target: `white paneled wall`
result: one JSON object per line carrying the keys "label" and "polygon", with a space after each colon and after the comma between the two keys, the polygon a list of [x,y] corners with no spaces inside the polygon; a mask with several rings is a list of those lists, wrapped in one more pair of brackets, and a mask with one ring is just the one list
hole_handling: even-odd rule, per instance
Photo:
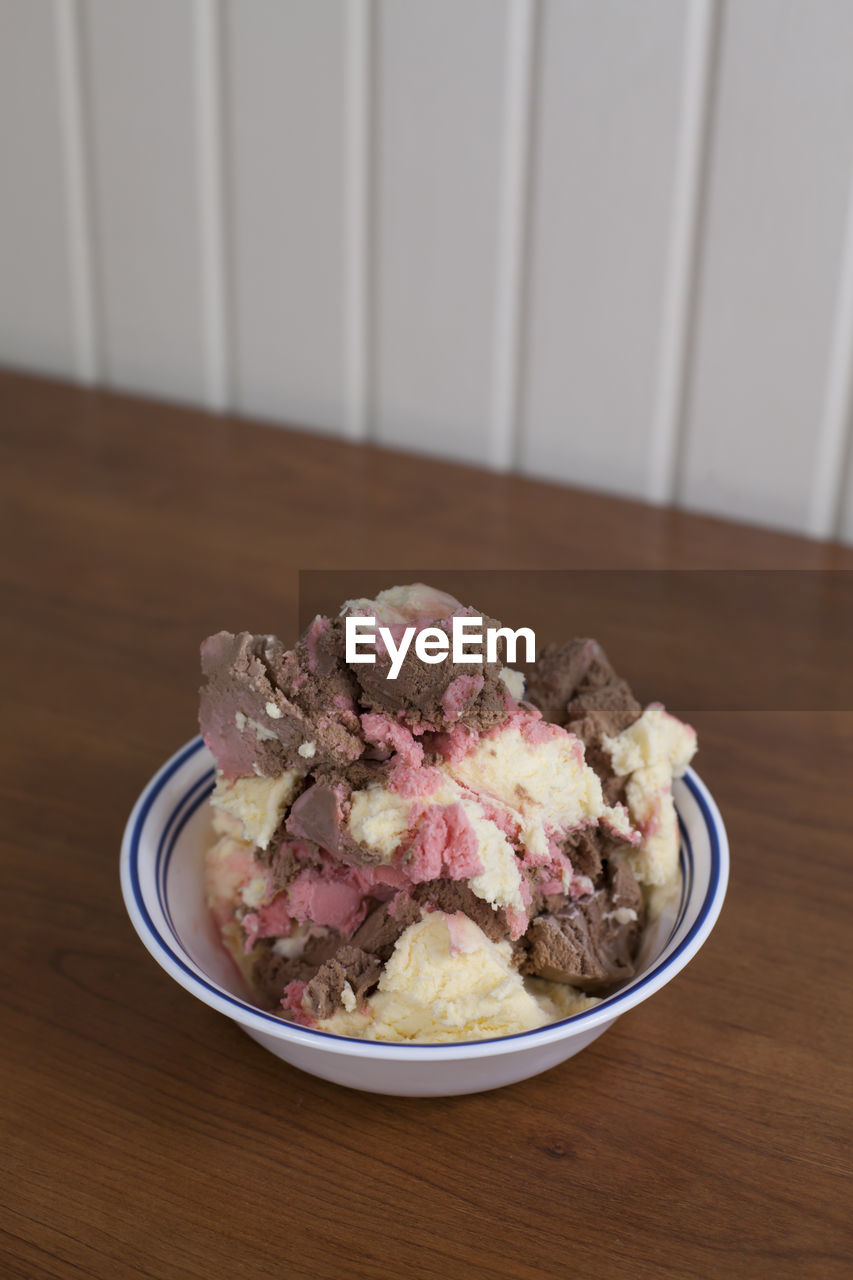
{"label": "white paneled wall", "polygon": [[352,338],[349,329],[348,231],[351,215],[347,185],[347,117],[353,90],[349,82],[347,5],[306,0],[239,0],[224,7],[224,100],[226,107],[225,148],[231,228],[231,317],[233,345],[233,403],[243,411],[264,416],[280,417],[328,430],[342,430],[350,421],[347,347]]}
{"label": "white paneled wall", "polygon": [[377,17],[374,265],[375,275],[372,416],[379,440],[478,461],[489,457],[497,356],[495,332],[499,292],[500,209],[510,5],[504,0],[437,0],[427,4],[379,0]]}
{"label": "white paneled wall", "polygon": [[84,0],[81,13],[83,74],[90,163],[93,237],[98,249],[95,271],[100,323],[99,342],[103,376],[113,384],[192,400],[204,398],[205,376],[203,267],[199,238],[202,197],[199,182],[199,135],[193,72],[193,6],[171,0]]}
{"label": "white paneled wall", "polygon": [[850,404],[832,399],[833,360],[848,368],[853,354],[848,322],[840,349],[832,351],[841,305],[853,286],[846,245],[853,153],[853,3],[750,0],[726,5],[720,29],[716,101],[709,155],[703,250],[698,283],[694,360],[681,494],[686,502],[735,516],[752,510],[771,522],[825,533],[833,524]]}
{"label": "white paneled wall", "polygon": [[535,109],[537,161],[532,186],[526,359],[521,417],[521,460],[524,468],[540,474],[572,475],[580,484],[651,497],[650,466],[659,400],[664,313],[673,231],[673,198],[679,154],[679,121],[684,94],[683,65],[690,6],[665,0],[597,0],[546,0],[542,16]]}
{"label": "white paneled wall", "polygon": [[0,361],[380,442],[853,541],[853,4],[845,0],[347,0],[0,0]]}
{"label": "white paneled wall", "polygon": [[66,221],[66,191],[62,119],[67,103],[63,100],[60,67],[63,54],[56,11],[46,4],[34,4],[29,0],[0,0],[0,359],[26,367],[50,369],[65,375],[77,372],[74,345],[74,304],[70,263],[72,252]]}

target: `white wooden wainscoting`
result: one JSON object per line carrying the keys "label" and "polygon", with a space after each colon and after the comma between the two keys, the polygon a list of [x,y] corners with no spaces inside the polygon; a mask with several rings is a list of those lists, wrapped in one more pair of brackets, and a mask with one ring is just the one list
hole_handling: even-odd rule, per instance
{"label": "white wooden wainscoting", "polygon": [[0,362],[307,426],[853,542],[853,2],[829,0],[0,0]]}

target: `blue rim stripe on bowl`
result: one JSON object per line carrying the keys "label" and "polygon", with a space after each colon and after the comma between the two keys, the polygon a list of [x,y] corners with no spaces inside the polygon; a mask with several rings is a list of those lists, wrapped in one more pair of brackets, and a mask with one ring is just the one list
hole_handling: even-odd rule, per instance
{"label": "blue rim stripe on bowl", "polygon": [[678,813],[679,827],[679,863],[681,870],[681,896],[679,900],[679,908],[675,915],[675,922],[670,931],[663,946],[663,952],[669,947],[672,936],[679,931],[693,888],[693,846],[690,842],[690,834],[685,826],[683,817]]}
{"label": "blue rim stripe on bowl", "polygon": [[[280,1030],[292,1024],[232,995],[189,966],[171,947],[153,922],[145,902],[140,883],[138,866],[141,835],[152,807],[167,783],[192,756],[204,748],[203,740],[198,736],[188,743],[152,782],[139,807],[130,832],[128,871],[131,891],[136,908],[158,946],[184,974],[240,1013],[248,1013]],[[667,970],[682,953],[703,926],[717,895],[722,867],[720,843],[714,820],[699,786],[689,769],[682,779],[700,810],[709,837],[711,863],[708,887],[695,921],[674,951],[661,963],[632,983],[592,1008],[541,1028],[467,1043],[474,1045],[516,1042],[550,1031],[569,1022],[576,1024],[595,1016],[626,994],[634,994]],[[180,944],[169,914],[165,908],[165,895],[161,896],[160,861],[167,831],[186,802],[206,781],[208,785],[212,777],[209,772],[194,784],[170,816],[158,845],[155,879],[158,902],[176,942]],[[682,897],[678,915],[680,920],[689,897],[685,887],[689,875],[692,888],[693,868],[692,847],[682,822]],[[404,1053],[411,1050],[447,1050],[448,1044],[382,1042],[382,1049]],[[352,1044],[352,1038],[301,1026],[293,1028],[301,1033],[324,1042],[331,1040]],[[191,808],[181,819],[180,831],[206,797],[205,791],[196,796]],[[177,832],[169,849],[169,856],[177,840]],[[663,949],[673,937],[673,929]]]}
{"label": "blue rim stripe on bowl", "polygon": [[[164,828],[158,846],[155,862],[155,875],[158,904],[166,919],[175,941],[181,945],[179,936],[173,922],[166,892],[166,881],[171,854],[181,833],[189,820],[201,804],[207,800],[213,789],[216,770],[212,768],[196,782],[189,792],[184,795],[173,810]],[[180,813],[180,822],[174,822]],[[164,855],[167,839],[169,843]]]}

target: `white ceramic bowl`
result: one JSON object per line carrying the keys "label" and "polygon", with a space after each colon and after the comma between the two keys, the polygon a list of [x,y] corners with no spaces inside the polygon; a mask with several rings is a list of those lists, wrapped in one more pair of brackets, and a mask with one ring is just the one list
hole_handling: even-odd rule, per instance
{"label": "white ceramic bowl", "polygon": [[213,758],[198,737],[175,754],[149,782],[132,811],[125,830],[121,858],[122,889],[127,910],[142,941],[161,966],[192,994],[238,1023],[254,1039],[282,1059],[314,1075],[363,1091],[412,1096],[442,1096],[489,1090],[535,1075],[576,1054],[606,1030],[620,1014],[642,1002],[675,976],[701,947],[717,919],[725,894],[728,875],[728,846],[724,826],[712,797],[692,770],[673,789],[681,828],[682,883],[680,892],[644,936],[638,976],[596,1007],[542,1029],[494,1039],[454,1044],[418,1045],[360,1041],[292,1025],[255,1007],[229,956],[223,950],[204,902],[202,860],[212,834],[206,801],[214,780]]}

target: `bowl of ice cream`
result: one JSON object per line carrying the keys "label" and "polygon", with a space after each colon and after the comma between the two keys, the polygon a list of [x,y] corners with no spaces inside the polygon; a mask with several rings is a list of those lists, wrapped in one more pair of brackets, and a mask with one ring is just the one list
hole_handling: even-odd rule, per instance
{"label": "bowl of ice cream", "polygon": [[[475,614],[449,597],[418,585],[346,603],[336,618],[316,618],[293,650],[269,636],[217,634],[203,644],[202,736],[185,745],[147,784],[128,821],[122,851],[122,888],[131,920],[151,954],[186,990],[235,1021],[262,1046],[303,1070],[350,1087],[393,1094],[446,1095],[491,1089],[534,1075],[573,1055],[676,975],[707,938],[723,903],[728,873],[727,837],[714,801],[688,763],[696,747],[695,732],[654,702],[643,709],[593,641],[547,647],[524,683],[498,649],[473,661],[450,643],[458,620]],[[346,619],[376,648],[372,665],[343,645]]]}

